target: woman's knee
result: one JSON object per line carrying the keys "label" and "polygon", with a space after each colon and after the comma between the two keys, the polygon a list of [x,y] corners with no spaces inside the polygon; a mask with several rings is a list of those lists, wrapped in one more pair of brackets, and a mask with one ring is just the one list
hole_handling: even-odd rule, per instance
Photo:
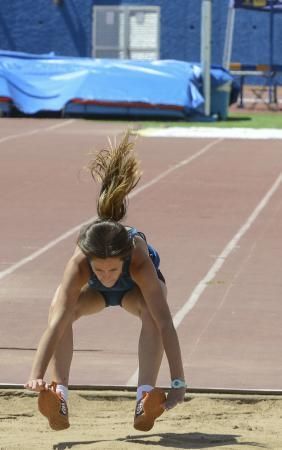
{"label": "woman's knee", "polygon": [[82,289],[78,298],[75,308],[73,321],[77,321],[80,317],[95,314],[101,311],[106,307],[106,303],[104,298],[101,293],[86,285]]}
{"label": "woman's knee", "polygon": [[139,288],[135,287],[124,295],[122,299],[121,304],[122,308],[131,314],[132,314],[140,318],[141,318],[142,313],[143,303],[145,302],[141,292]]}
{"label": "woman's knee", "polygon": [[[61,286],[62,285],[59,285],[55,292],[54,296],[51,303],[49,310],[48,321],[49,324],[52,318],[55,313],[56,308],[58,305],[59,298],[59,294]],[[76,320],[75,315],[75,311],[74,314],[72,322],[75,320]]]}

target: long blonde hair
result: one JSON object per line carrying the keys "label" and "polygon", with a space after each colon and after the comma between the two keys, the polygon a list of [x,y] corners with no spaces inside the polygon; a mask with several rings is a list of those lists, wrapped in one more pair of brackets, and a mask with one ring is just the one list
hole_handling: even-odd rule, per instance
{"label": "long blonde hair", "polygon": [[136,157],[134,150],[134,143],[130,139],[130,131],[127,131],[119,143],[114,145],[109,139],[109,148],[100,150],[93,160],[91,160],[88,166],[92,176],[95,180],[101,183],[101,188],[97,203],[97,212],[100,219],[118,221],[122,220],[125,216],[127,211],[127,196],[138,183],[141,177],[140,164]]}
{"label": "long blonde hair", "polygon": [[138,183],[141,176],[140,166],[138,161],[134,152],[134,142],[130,141],[130,132],[127,131],[117,146],[110,143],[109,148],[100,150],[93,160],[91,160],[88,167],[93,178],[97,181],[101,183],[101,188],[97,203],[97,207],[98,219],[86,226],[82,227],[77,242],[83,253],[89,258],[95,257],[99,258],[118,257],[125,260],[131,253],[133,246],[132,239],[124,226],[119,222],[125,217],[127,210],[127,196]]}

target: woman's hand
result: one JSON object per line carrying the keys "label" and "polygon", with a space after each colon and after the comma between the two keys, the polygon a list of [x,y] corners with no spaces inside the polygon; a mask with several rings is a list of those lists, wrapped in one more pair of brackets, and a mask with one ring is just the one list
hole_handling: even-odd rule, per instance
{"label": "woman's hand", "polygon": [[186,389],[184,386],[183,388],[171,389],[168,394],[167,397],[167,399],[164,405],[163,405],[165,410],[168,410],[173,408],[178,404],[183,402],[186,390]]}
{"label": "woman's hand", "polygon": [[39,392],[44,390],[48,390],[49,388],[48,384],[42,379],[31,379],[24,385],[25,389],[27,389],[33,391]]}

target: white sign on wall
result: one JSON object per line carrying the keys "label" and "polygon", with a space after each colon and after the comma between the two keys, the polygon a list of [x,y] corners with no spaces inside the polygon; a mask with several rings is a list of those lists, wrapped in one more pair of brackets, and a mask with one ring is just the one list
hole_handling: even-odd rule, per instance
{"label": "white sign on wall", "polygon": [[160,37],[160,7],[154,7],[116,6],[94,6],[93,11],[93,22],[92,55],[97,58],[112,58],[135,59],[159,59]]}

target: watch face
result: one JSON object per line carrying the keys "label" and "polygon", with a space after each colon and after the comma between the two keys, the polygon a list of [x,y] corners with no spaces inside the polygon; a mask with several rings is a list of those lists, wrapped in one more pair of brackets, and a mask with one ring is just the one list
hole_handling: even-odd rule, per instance
{"label": "watch face", "polygon": [[186,387],[186,383],[185,382],[181,380],[176,379],[172,381],[172,388],[179,388]]}

